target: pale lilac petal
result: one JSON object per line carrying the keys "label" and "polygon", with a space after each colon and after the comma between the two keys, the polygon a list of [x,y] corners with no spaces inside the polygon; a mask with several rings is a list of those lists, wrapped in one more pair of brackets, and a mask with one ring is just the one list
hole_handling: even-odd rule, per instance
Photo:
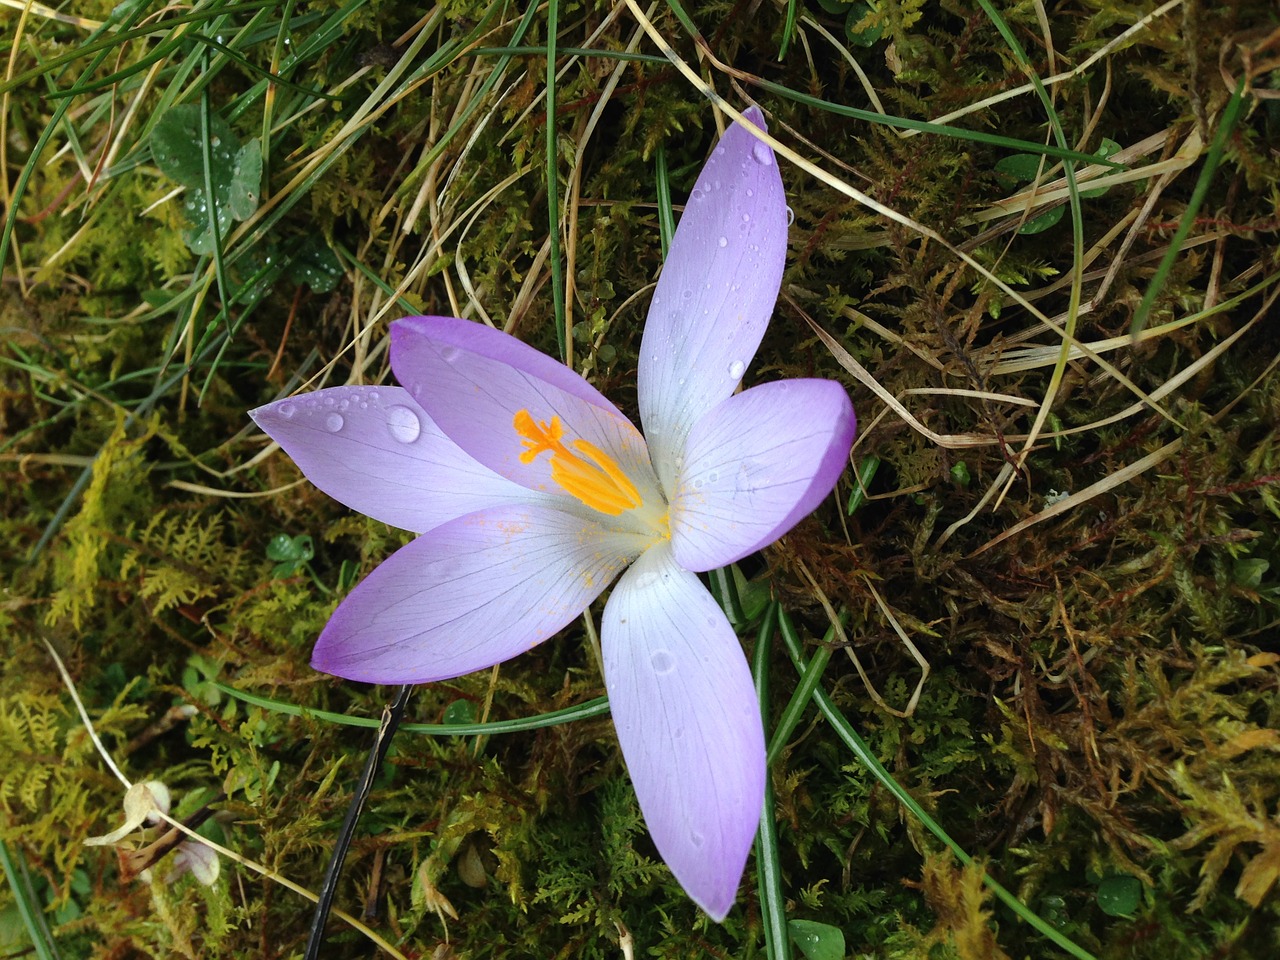
{"label": "pale lilac petal", "polygon": [[621,579],[607,603],[601,631],[605,679],[620,744],[647,826],[660,853],[690,897],[716,921],[723,920],[733,903],[762,810],[765,769],[763,730],[750,671],[736,636],[720,608],[694,575],[678,567],[665,543],[647,551]]}
{"label": "pale lilac petal", "polygon": [[791,379],[758,386],[727,399],[696,424],[690,432],[670,514],[674,558],[686,569],[703,571],[727,565],[780,538],[829,494],[844,468],[856,429],[856,418],[845,389],[835,381]]}
{"label": "pale lilac petal", "polygon": [[[786,254],[787,216],[783,187],[773,151],[737,124],[726,132],[699,175],[675,234],[652,301],[641,345],[638,373],[640,415],[659,476],[669,496],[673,491],[674,463],[693,424],[719,402],[732,394],[760,343],[778,295]],[[754,107],[745,114],[761,130],[765,126],[762,114]]]}
{"label": "pale lilac petal", "polygon": [[312,656],[312,667],[347,679],[386,684],[420,683],[463,675],[518,655],[560,630],[592,602],[639,550],[638,541],[623,539],[577,516],[546,506],[495,507],[454,520],[414,540],[379,565],[338,607],[319,638]]}
{"label": "pale lilac petal", "polygon": [[312,483],[342,504],[388,524],[421,533],[456,518],[490,506],[537,500],[540,496],[494,473],[465,453],[443,433],[403,388],[349,386],[331,388],[270,403],[249,413],[256,423],[285,450]]}
{"label": "pale lilac petal", "polygon": [[656,483],[643,437],[630,421],[575,372],[512,337],[483,325],[453,318],[410,317],[391,324],[391,363],[398,378],[443,431],[472,457],[499,474],[523,486],[556,494],[564,493],[550,476],[551,457],[544,454],[527,464],[520,460],[526,446],[512,422],[517,411],[526,410],[535,421],[549,423],[558,416],[565,431],[565,440],[584,439],[612,457],[646,498],[657,497]]}

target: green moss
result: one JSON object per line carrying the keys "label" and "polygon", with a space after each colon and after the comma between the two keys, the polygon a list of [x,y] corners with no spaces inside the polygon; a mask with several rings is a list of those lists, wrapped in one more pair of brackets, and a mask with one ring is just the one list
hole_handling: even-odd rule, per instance
{"label": "green moss", "polygon": [[[100,78],[175,40],[157,67],[80,94],[26,183],[5,272],[0,373],[1,631],[6,667],[0,686],[0,839],[29,863],[31,888],[62,954],[234,957],[300,953],[310,906],[275,881],[224,861],[218,884],[141,882],[122,873],[115,850],[82,845],[120,823],[124,790],[98,757],[42,642],[60,649],[98,733],[128,778],[166,781],[182,817],[210,804],[220,841],[284,877],[317,887],[368,747],[369,731],[244,705],[211,679],[316,709],[377,718],[389,691],[327,679],[308,667],[309,648],[342,595],[410,536],[349,512],[312,488],[251,429],[245,411],[283,392],[350,380],[388,381],[383,342],[393,292],[420,312],[486,315],[550,354],[558,344],[546,261],[545,62],[517,53],[476,113],[453,129],[499,57],[449,45],[477,28],[474,4],[450,3],[409,70],[413,89],[373,95],[419,14],[373,2],[324,22],[339,7],[192,8],[256,70],[199,48],[168,24],[116,48],[91,77],[88,56],[9,91],[8,170],[27,165],[59,88]],[[1279,856],[1275,620],[1280,603],[1279,392],[1273,336],[1261,323],[1213,361],[1204,359],[1259,311],[1276,270],[1274,111],[1250,100],[1147,327],[1226,302],[1227,308],[1134,346],[1122,341],[1201,170],[1199,159],[1154,195],[1152,177],[1083,198],[1084,303],[1074,327],[1129,383],[1080,356],[1066,364],[1045,424],[1075,433],[1023,441],[1054,381],[1058,333],[951,252],[784,163],[792,224],[783,296],[750,376],[832,376],[849,386],[865,430],[854,459],[881,459],[860,509],[842,517],[851,483],[749,569],[816,639],[829,625],[820,598],[847,615],[848,654],[838,648],[820,682],[892,774],[994,877],[1099,960],[1273,954]],[[336,898],[409,955],[617,957],[628,935],[637,957],[763,957],[764,921],[752,869],[726,924],[710,924],[683,895],[647,838],[608,718],[489,738],[398,735],[360,823]],[[771,770],[787,916],[840,926],[852,955],[891,958],[1061,955],[1011,914],[857,763],[810,707]],[[707,47],[765,107],[778,139],[962,249],[1060,326],[1066,320],[1073,255],[1069,217],[1037,235],[985,212],[1018,189],[995,169],[1011,149],[935,135],[910,137],[754,86],[755,75],[809,96],[862,107],[869,101],[857,70],[805,21],[778,62],[785,9],[715,2],[688,8]],[[556,90],[562,235],[573,251],[575,364],[631,413],[646,286],[661,268],[653,154],[661,145],[679,205],[716,135],[708,104],[666,63],[630,62],[603,103],[616,60],[592,56],[572,63]],[[1143,163],[1173,156],[1195,129],[1208,142],[1234,78],[1266,61],[1255,41],[1275,24],[1266,3],[1175,9],[1051,92],[1067,141],[1084,150],[1168,134]],[[951,2],[879,4],[884,39],[852,53],[888,113],[934,119],[1024,84],[1026,71],[985,16]],[[224,238],[222,269],[187,249],[180,196],[150,160],[147,129],[169,105],[207,97],[243,140],[268,134],[260,215]],[[603,693],[587,634],[578,625],[503,668],[415,690],[410,719],[435,723],[458,709],[494,719],[535,716]],[[1092,3],[1049,11],[1052,59],[1034,5],[1000,11],[1042,77],[1073,68],[1153,10],[1155,3]],[[561,45],[624,50],[637,26],[605,5],[560,5]],[[967,113],[955,126],[1046,143],[1044,106],[1025,94]],[[84,44],[84,29],[30,17],[15,52],[18,74]],[[308,243],[343,263],[343,281],[322,293],[289,271]],[[1064,512],[1009,530],[1157,453],[1160,461]],[[275,536],[312,538],[315,556],[282,573],[266,550]],[[796,681],[780,653],[770,661],[774,722]],[[329,956],[367,955],[366,939],[334,920]],[[809,316],[879,384],[875,393],[814,336]],[[1115,913],[1104,884],[1123,876],[1141,886],[1131,913]],[[887,617],[891,615],[931,665],[918,704],[904,712],[922,672]],[[665,8],[656,26],[693,63],[695,44]],[[512,12],[496,8],[479,43],[506,43]],[[707,60],[703,75],[736,104],[742,94]],[[847,24],[824,6],[809,11],[839,41]],[[889,395],[943,443],[884,407]],[[255,88],[267,68],[298,87]],[[546,43],[542,13],[523,42]],[[1266,69],[1249,77],[1259,91],[1276,85]]]}

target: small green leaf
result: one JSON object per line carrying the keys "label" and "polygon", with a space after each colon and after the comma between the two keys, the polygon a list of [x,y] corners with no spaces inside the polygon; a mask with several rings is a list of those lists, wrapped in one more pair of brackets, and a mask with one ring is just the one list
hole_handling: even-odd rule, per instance
{"label": "small green leaf", "polygon": [[260,191],[263,167],[261,142],[255,138],[247,142],[237,153],[231,174],[228,195],[228,205],[231,215],[237,220],[244,220],[250,217],[257,209],[260,199]]}
{"label": "small green leaf", "polygon": [[966,463],[960,460],[951,468],[950,473],[954,482],[959,486],[963,488],[968,488],[971,483],[971,475]]}
{"label": "small green leaf", "polygon": [[308,535],[290,537],[286,534],[279,534],[269,542],[266,552],[267,558],[277,562],[271,574],[276,577],[284,577],[291,576],[314,557],[313,539]]}
{"label": "small green leaf", "polygon": [[[1120,145],[1114,141],[1109,139],[1104,139],[1101,145],[1094,155],[1102,159],[1107,159],[1120,150]],[[1080,194],[1081,198],[1095,198],[1103,195],[1111,188],[1107,187],[1086,190],[1082,190]]]}
{"label": "small green leaf", "polygon": [[1270,565],[1268,560],[1261,558],[1243,558],[1235,561],[1233,565],[1232,578],[1236,584],[1247,589],[1258,589],[1261,585],[1262,579]]}
{"label": "small green leaf", "polygon": [[845,953],[845,939],[842,931],[837,927],[819,922],[800,919],[793,919],[788,922],[788,929],[792,940],[808,960],[843,960]]}
{"label": "small green leaf", "polygon": [[1042,157],[1035,154],[1015,154],[1002,158],[993,165],[996,172],[1018,183],[1029,182],[1035,179],[1041,166]]}
{"label": "small green leaf", "polygon": [[879,41],[884,33],[884,27],[878,24],[859,29],[859,24],[878,10],[867,2],[856,2],[850,7],[846,22],[846,32],[850,41],[857,46],[870,47]]}
{"label": "small green leaf", "polygon": [[317,238],[307,243],[291,260],[288,270],[290,279],[299,284],[306,284],[315,293],[329,293],[335,288],[343,275],[342,265],[330,248]]}
{"label": "small green leaf", "polygon": [[1142,888],[1141,882],[1135,877],[1122,874],[1106,878],[1099,883],[1096,891],[1097,903],[1102,912],[1110,916],[1125,917],[1131,916],[1141,902]]}
{"label": "small green leaf", "polygon": [[[214,249],[214,235],[210,225],[207,198],[203,187],[189,188],[183,198],[183,211],[191,226],[183,231],[183,240],[195,254],[211,254]],[[233,221],[229,199],[229,190],[224,185],[221,189],[215,185],[215,191],[217,195],[216,210],[219,236],[225,237],[231,228]]]}
{"label": "small green leaf", "polygon": [[[163,173],[180,183],[190,188],[204,187],[205,148],[201,127],[201,106],[194,104],[182,104],[172,108],[158,120],[150,136],[152,155]],[[236,152],[239,148],[239,141],[231,126],[219,114],[213,113],[210,118],[211,141],[209,150],[212,179],[216,185],[230,183]]]}
{"label": "small green leaf", "polygon": [[1035,234],[1047,230],[1055,225],[1062,219],[1066,208],[1063,206],[1059,206],[1029,220],[1019,229],[1018,233],[1024,235]]}
{"label": "small green leaf", "polygon": [[443,714],[443,723],[447,725],[466,724],[476,723],[476,713],[474,705],[470,700],[460,699],[452,702],[445,707]]}

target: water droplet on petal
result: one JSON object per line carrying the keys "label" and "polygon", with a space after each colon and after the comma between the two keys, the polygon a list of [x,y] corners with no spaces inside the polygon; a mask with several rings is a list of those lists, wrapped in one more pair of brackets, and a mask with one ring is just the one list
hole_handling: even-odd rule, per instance
{"label": "water droplet on petal", "polygon": [[728,243],[727,237],[721,236],[718,240],[718,245],[722,248],[726,247]]}
{"label": "water droplet on petal", "polygon": [[446,345],[441,349],[440,354],[441,358],[447,362],[454,362],[459,356],[461,351],[457,347],[450,345]]}
{"label": "water droplet on petal", "polygon": [[752,150],[752,157],[759,163],[764,166],[771,166],[773,163],[773,153],[767,144],[757,140],[753,145]]}
{"label": "water droplet on petal", "polygon": [[651,654],[650,662],[655,672],[659,675],[666,675],[671,673],[675,668],[675,658],[668,650],[657,650]]}
{"label": "water droplet on petal", "polygon": [[636,580],[636,589],[645,589],[654,585],[659,579],[659,575],[655,572],[650,571],[639,575]]}
{"label": "water droplet on petal", "polygon": [[745,370],[745,364],[739,360],[735,360],[728,365],[727,372],[730,377],[735,380],[741,378]]}
{"label": "water droplet on petal", "polygon": [[279,414],[285,419],[292,419],[296,413],[296,407],[291,403],[287,402],[282,404],[278,407]]}
{"label": "water droplet on petal", "polygon": [[345,420],[339,413],[330,413],[325,420],[325,426],[328,431],[332,433],[337,433],[343,428]]}
{"label": "water droplet on petal", "polygon": [[746,213],[741,214],[741,219],[744,224],[750,222],[750,214]]}
{"label": "water droplet on petal", "polygon": [[745,195],[749,198],[754,197],[755,194],[753,189],[749,188],[745,190]]}
{"label": "water droplet on petal", "polygon": [[690,832],[689,839],[693,846],[699,848],[703,845],[705,838],[703,834],[695,830]]}
{"label": "water droplet on petal", "polygon": [[409,444],[417,440],[421,433],[421,423],[416,413],[407,407],[398,405],[388,408],[387,426],[393,438],[402,443]]}

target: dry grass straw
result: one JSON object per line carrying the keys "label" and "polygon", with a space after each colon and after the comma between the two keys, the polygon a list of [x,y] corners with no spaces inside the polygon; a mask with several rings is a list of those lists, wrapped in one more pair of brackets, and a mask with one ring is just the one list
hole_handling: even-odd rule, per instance
{"label": "dry grass straw", "polygon": [[[273,870],[199,834],[182,822],[157,809],[152,814],[175,830],[234,862],[286,888],[313,903],[319,902],[317,894]],[[45,645],[96,750],[112,773],[127,791],[134,785],[118,766],[97,733],[72,679],[56,649],[46,640]],[[341,909],[333,908],[332,913],[374,944],[388,956],[402,960],[408,960],[397,948],[358,919]]]}
{"label": "dry grass straw", "polygon": [[[972,512],[943,531],[934,544],[939,547],[990,504],[994,510],[1019,473],[1027,471],[1027,457],[1042,440],[1093,431],[1151,409],[1180,430],[1184,427],[1160,402],[1207,367],[1258,322],[1274,298],[1245,326],[1148,393],[1136,385],[1106,355],[1122,354],[1139,343],[1151,343],[1218,314],[1222,241],[1228,232],[1215,230],[1183,246],[1218,243],[1214,274],[1202,308],[1142,332],[1138,337],[1116,337],[1090,342],[1073,336],[1076,320],[1101,306],[1122,269],[1162,258],[1163,248],[1130,257],[1135,240],[1149,233],[1152,214],[1166,189],[1203,157],[1207,137],[1198,126],[1183,134],[1172,128],[1125,146],[1110,159],[1130,169],[1093,164],[1075,173],[1081,190],[1147,181],[1144,203],[1114,226],[1080,258],[1085,268],[1034,291],[1015,291],[967,252],[1002,232],[1012,234],[1025,221],[1067,201],[1070,192],[1064,177],[1032,185],[970,216],[970,224],[994,222],[1000,225],[960,247],[947,242],[936,231],[878,202],[829,169],[819,166],[770,134],[748,128],[781,157],[825,185],[917,235],[923,243],[936,242],[1003,294],[1005,314],[1020,309],[1030,320],[1021,330],[995,338],[969,355],[982,376],[982,389],[938,390],[1012,408],[1010,414],[1035,410],[1033,421],[1024,432],[942,434],[928,428],[903,401],[923,393],[917,390],[894,396],[843,345],[805,314],[812,331],[842,367],[880,401],[858,440],[861,445],[885,416],[893,416],[941,448],[956,449],[1022,444],[1019,453],[1000,470]],[[1123,385],[1136,399],[1125,410],[1086,425],[1056,431],[1044,429],[1067,365],[1082,364]],[[1179,439],[1151,455],[1021,521],[973,552],[980,553],[1033,525],[1076,508],[1155,467],[1181,446]],[[1041,81],[1046,89],[1100,67],[1108,70],[1105,98],[1110,88],[1108,59],[1183,2],[1170,0],[1139,20],[1076,67]],[[731,118],[741,121],[741,115],[720,96],[708,80],[684,60],[632,0],[624,0],[654,42],[691,85]],[[988,389],[991,380],[1045,367],[1054,371],[1043,395],[1022,397],[1008,390]],[[861,311],[845,308],[844,315],[898,348],[908,349],[944,375],[947,366],[930,352],[908,342]],[[1088,300],[1053,317],[1042,312],[1035,303],[1069,285],[1078,290],[1086,283],[1097,284]],[[1036,90],[1028,83],[974,103],[933,121],[941,125]],[[697,51],[706,74],[751,84],[756,78],[717,59],[704,44]],[[1230,280],[1233,287],[1256,281],[1234,304],[1274,283],[1256,264]],[[801,18],[801,30],[812,29],[839,52],[869,87],[854,55],[812,20]],[[1042,6],[1037,4],[1051,65],[1055,54]],[[1080,142],[1086,142],[1102,111],[1099,102]],[[870,101],[883,113],[879,98],[868,89]],[[1161,157],[1139,167],[1131,165],[1151,156]],[[917,135],[911,130],[898,132],[902,138]],[[793,299],[790,305],[804,315]]]}

